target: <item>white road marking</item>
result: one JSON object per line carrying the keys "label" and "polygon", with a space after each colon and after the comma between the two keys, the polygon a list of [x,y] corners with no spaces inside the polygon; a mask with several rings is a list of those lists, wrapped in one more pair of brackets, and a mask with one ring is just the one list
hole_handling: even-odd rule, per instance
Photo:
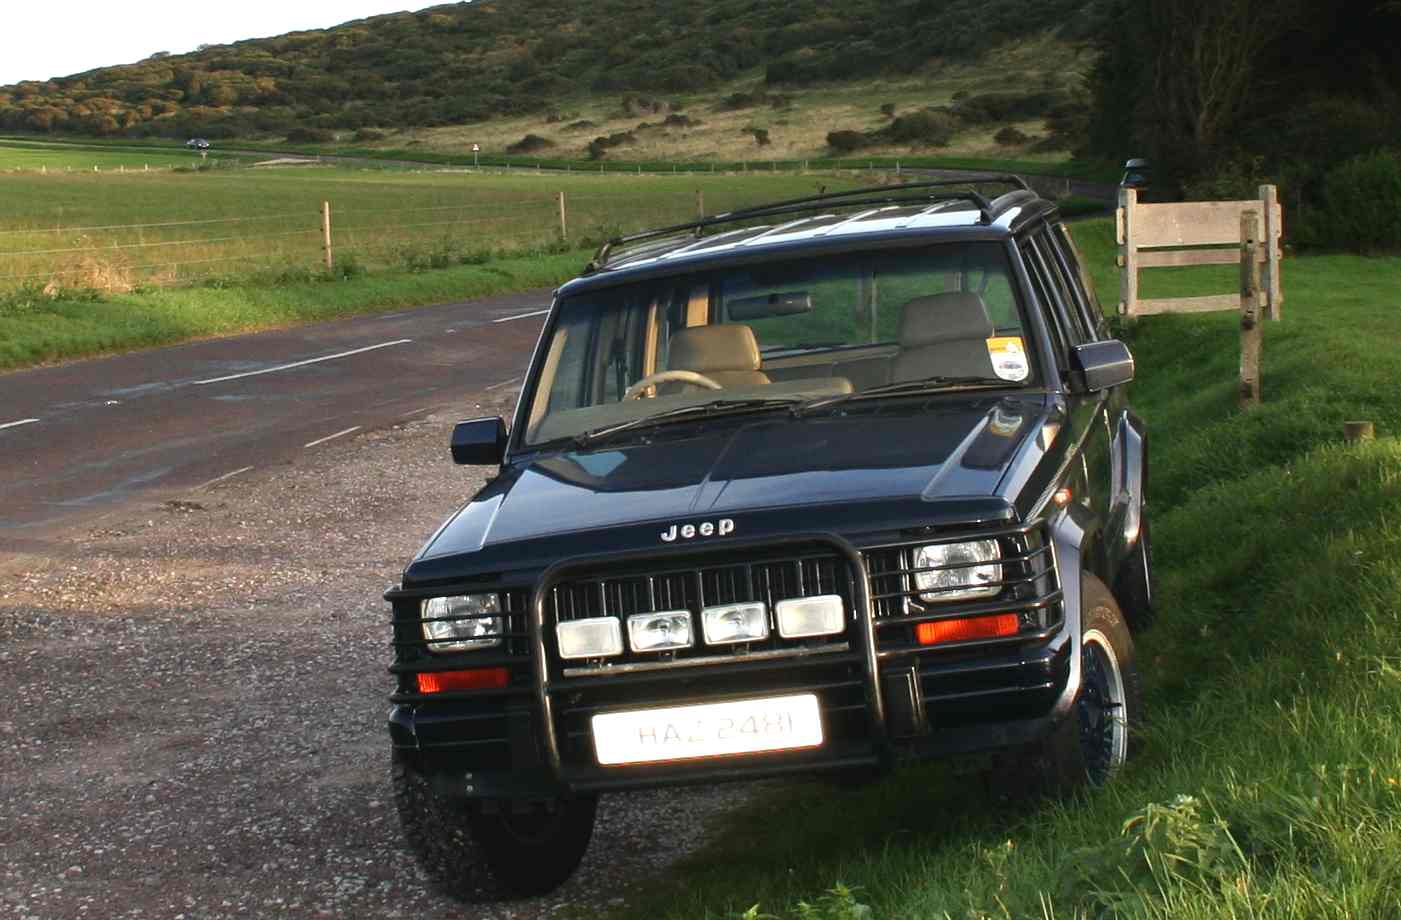
{"label": "white road marking", "polygon": [[9,428],[36,423],[41,420],[37,418],[29,418],[16,421],[0,424],[0,429],[4,429]]}
{"label": "white road marking", "polygon": [[388,347],[410,343],[413,339],[401,339],[393,341],[291,363],[255,371],[241,373],[203,380],[195,381],[193,385],[205,385],[281,371],[359,354]]}
{"label": "white road marking", "polygon": [[491,323],[502,323],[519,319],[543,315],[549,313],[549,308],[539,310],[495,319]]}
{"label": "white road marking", "polygon": [[354,432],[360,430],[362,426],[355,426],[328,436],[315,440],[304,445],[304,448],[310,448]]}
{"label": "white road marking", "polygon": [[211,487],[217,484],[254,469],[251,465],[225,474],[202,484],[196,487],[194,491],[200,491]]}
{"label": "white road marking", "polygon": [[427,412],[428,412],[434,407],[428,406],[430,407],[425,407],[405,413],[400,418],[406,418]]}
{"label": "white road marking", "polygon": [[484,387],[484,391],[491,391],[511,385],[520,382],[521,378],[517,377]]}

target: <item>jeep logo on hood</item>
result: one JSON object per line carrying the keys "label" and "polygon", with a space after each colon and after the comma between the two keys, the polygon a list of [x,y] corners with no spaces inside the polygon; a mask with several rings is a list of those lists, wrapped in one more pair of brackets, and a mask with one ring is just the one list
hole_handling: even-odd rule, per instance
{"label": "jeep logo on hood", "polygon": [[669,529],[661,532],[660,537],[663,542],[674,542],[679,539],[688,540],[698,537],[724,536],[734,532],[735,524],[732,519],[725,518],[715,522],[703,522],[699,524],[671,525]]}

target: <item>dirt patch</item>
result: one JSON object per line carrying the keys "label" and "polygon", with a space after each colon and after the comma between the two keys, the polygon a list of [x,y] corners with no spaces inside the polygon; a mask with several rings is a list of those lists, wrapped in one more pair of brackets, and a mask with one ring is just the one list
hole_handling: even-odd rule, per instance
{"label": "dirt patch", "polygon": [[[309,452],[298,463],[239,478],[105,522],[45,553],[0,554],[0,644],[6,707],[0,714],[0,916],[226,918],[270,915],[381,917],[558,917],[563,907],[604,908],[627,897],[629,879],[650,877],[703,842],[708,819],[735,803],[733,787],[605,798],[591,852],[574,880],[550,897],[501,905],[461,906],[428,890],[400,841],[387,782],[388,606],[379,597],[432,528],[483,483],[480,471],[452,466],[445,450],[453,417],[431,416],[339,443],[335,451]],[[515,395],[499,390],[471,411],[507,410]]]}

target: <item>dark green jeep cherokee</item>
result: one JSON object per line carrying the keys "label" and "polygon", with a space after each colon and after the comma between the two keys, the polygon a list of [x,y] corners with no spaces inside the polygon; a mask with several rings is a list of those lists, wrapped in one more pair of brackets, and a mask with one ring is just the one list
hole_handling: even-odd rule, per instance
{"label": "dark green jeep cherokee", "polygon": [[398,809],[408,841],[435,883],[466,898],[542,893],[567,879],[589,845],[598,794],[644,787],[800,774],[879,772],[902,760],[994,751],[1019,763],[1012,782],[1047,790],[1106,780],[1123,764],[1140,711],[1132,634],[1151,614],[1144,430],[1123,397],[1134,367],[1126,346],[1109,336],[1087,275],[1055,207],[1014,177],[998,177],[995,199],[945,183],[909,184],[775,204],[611,241],[580,277],[558,289],[509,430],[500,418],[459,423],[451,447],[458,463],[499,466],[499,473],[429,540],[392,591],[395,689],[389,723]]}

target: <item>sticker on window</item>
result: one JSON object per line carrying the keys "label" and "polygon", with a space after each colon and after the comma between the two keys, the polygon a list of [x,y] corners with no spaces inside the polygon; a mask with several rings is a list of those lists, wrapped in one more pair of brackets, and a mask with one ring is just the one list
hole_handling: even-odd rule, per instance
{"label": "sticker on window", "polygon": [[1025,380],[1029,375],[1029,365],[1022,338],[1017,335],[1007,337],[994,337],[986,339],[990,359],[995,373],[1000,379],[1019,382]]}

